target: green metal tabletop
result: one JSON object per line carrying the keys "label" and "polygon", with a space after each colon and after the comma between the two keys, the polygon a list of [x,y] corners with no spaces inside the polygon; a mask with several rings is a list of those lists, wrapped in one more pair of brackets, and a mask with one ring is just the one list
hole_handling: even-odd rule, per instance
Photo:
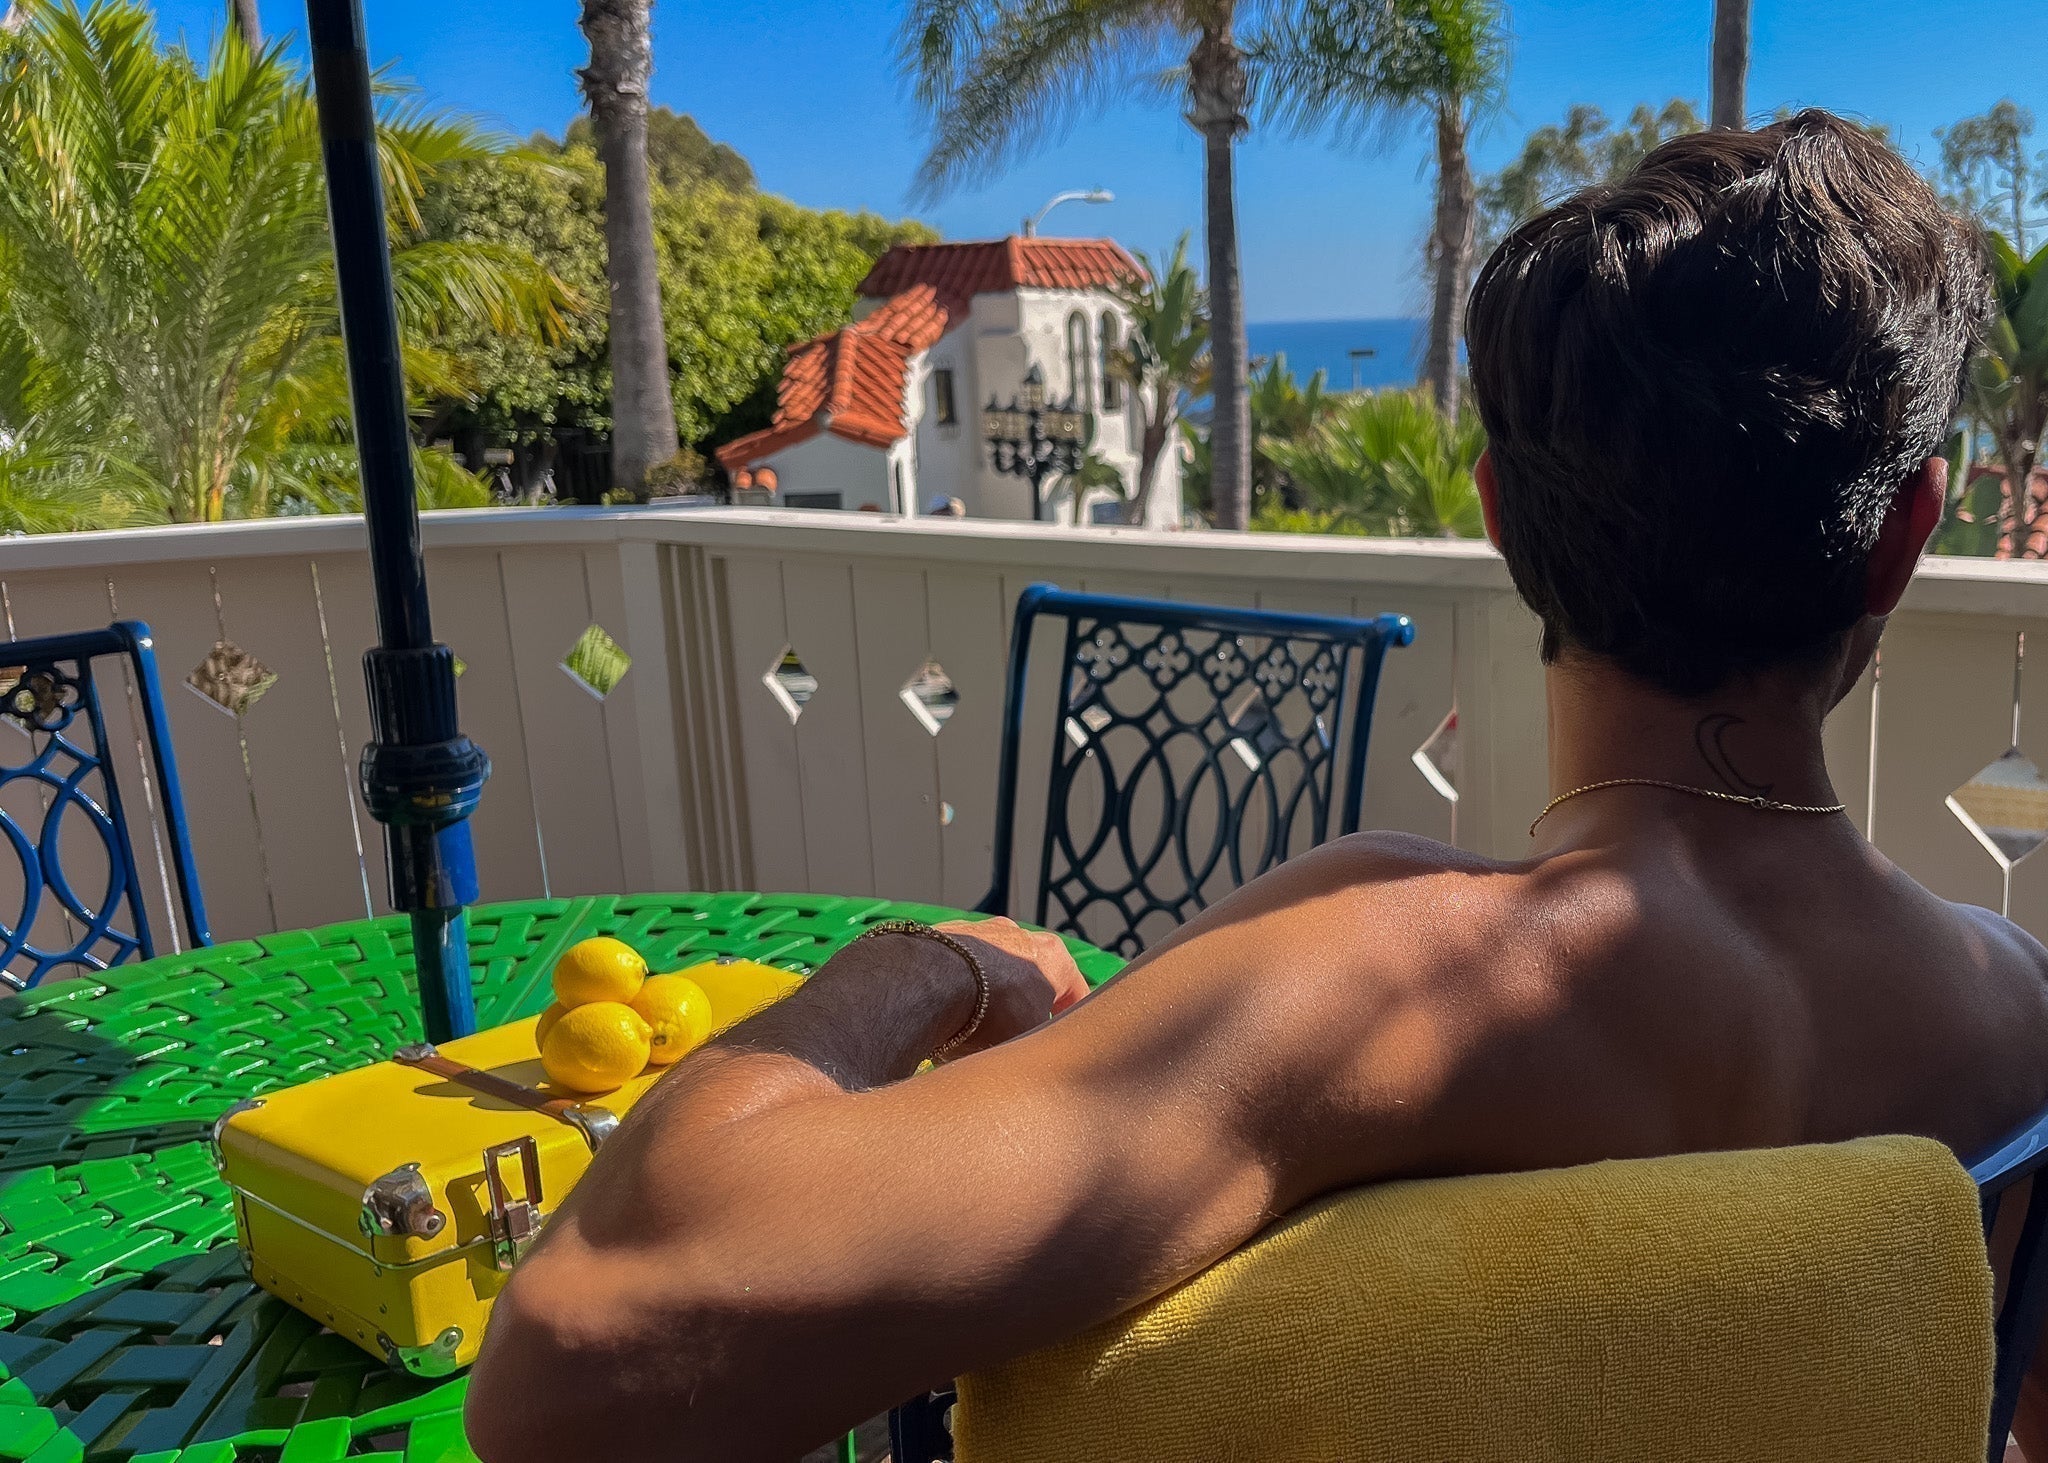
{"label": "green metal tabletop", "polygon": [[[205,1142],[212,1122],[233,1101],[379,1060],[420,1034],[408,921],[400,915],[201,949],[44,986],[0,1001],[0,1459],[53,1463],[134,1459],[154,1463],[313,1463],[350,1457],[420,1463],[470,1459],[459,1425],[463,1379],[430,1382],[394,1371],[253,1286],[234,1247],[232,1209]],[[470,914],[471,981],[482,1027],[534,1014],[549,1002],[552,963],[574,941],[601,933],[626,940],[658,971],[730,954],[806,972],[881,918],[958,918],[957,911],[871,899],[731,892],[548,900],[480,906]],[[1070,941],[1086,976],[1097,984],[1121,967],[1119,958]]]}

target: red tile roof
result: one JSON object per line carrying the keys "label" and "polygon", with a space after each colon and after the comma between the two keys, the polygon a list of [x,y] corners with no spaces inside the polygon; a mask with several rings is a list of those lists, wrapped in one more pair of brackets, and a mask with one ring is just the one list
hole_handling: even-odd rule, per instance
{"label": "red tile roof", "polygon": [[882,256],[858,288],[864,297],[889,297],[917,282],[933,286],[949,309],[962,310],[975,294],[1013,291],[1020,288],[1091,289],[1144,278],[1136,261],[1116,242],[1104,239],[1025,238],[1013,236],[1002,240],[895,246]]}
{"label": "red tile roof", "polygon": [[778,386],[778,405],[770,427],[719,447],[716,456],[731,470],[825,431],[871,446],[886,447],[905,435],[904,392],[910,358],[936,343],[950,322],[931,285],[917,285],[904,291],[858,322],[794,348]]}
{"label": "red tile roof", "polygon": [[733,471],[825,431],[882,449],[905,436],[904,396],[910,358],[936,343],[955,320],[965,318],[974,295],[1022,288],[1091,289],[1144,277],[1137,263],[1114,241],[1010,237],[1006,240],[894,247],[882,256],[859,287],[861,295],[888,302],[851,326],[793,348],[778,387],[778,404],[770,427],[718,447],[716,457]]}

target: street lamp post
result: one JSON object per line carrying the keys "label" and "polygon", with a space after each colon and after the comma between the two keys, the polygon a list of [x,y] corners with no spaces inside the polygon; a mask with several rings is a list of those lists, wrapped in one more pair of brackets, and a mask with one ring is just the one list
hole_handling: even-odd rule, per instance
{"label": "street lamp post", "polygon": [[1062,204],[1075,201],[1093,204],[1106,204],[1114,201],[1114,194],[1105,189],[1066,190],[1056,195],[1037,212],[1023,221],[1022,232],[1025,238],[1035,237],[1040,224],[1049,213]]}
{"label": "street lamp post", "polygon": [[1031,484],[1033,521],[1043,520],[1043,482],[1054,473],[1070,474],[1079,470],[1093,423],[1091,414],[1077,410],[1071,397],[1061,406],[1047,404],[1042,370],[1034,363],[1025,376],[1020,397],[1014,397],[1007,407],[999,406],[993,393],[983,414],[984,436],[991,448],[991,464],[997,472],[1026,479]]}

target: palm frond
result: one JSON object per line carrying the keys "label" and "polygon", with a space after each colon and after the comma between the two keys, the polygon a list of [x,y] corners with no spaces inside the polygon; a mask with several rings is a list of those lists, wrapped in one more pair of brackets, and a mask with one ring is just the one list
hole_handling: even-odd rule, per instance
{"label": "palm frond", "polygon": [[[244,491],[261,498],[269,512],[296,516],[361,512],[360,460],[352,443],[296,443],[265,460],[259,473],[252,473]],[[488,507],[492,502],[488,480],[467,470],[445,451],[415,447],[412,454],[416,499],[421,510]]]}
{"label": "palm frond", "polygon": [[509,141],[493,134],[477,119],[432,109],[404,89],[387,81],[381,86],[378,124],[380,171],[387,209],[401,228],[416,233],[423,226],[418,206],[432,178],[446,170],[505,151]]}
{"label": "palm frond", "polygon": [[1176,6],[1169,0],[914,0],[899,40],[901,59],[915,97],[931,118],[933,142],[917,174],[914,196],[933,201],[957,185],[995,176],[1038,145],[1063,137],[1079,119],[1113,101],[1125,88],[1170,63],[1165,43],[1175,32]]}
{"label": "palm frond", "polygon": [[1291,480],[1315,513],[1355,531],[1382,536],[1477,537],[1484,531],[1473,472],[1485,439],[1475,416],[1469,414],[1454,426],[1447,423],[1425,391],[1393,389],[1343,396],[1319,426],[1301,438],[1269,442],[1262,450]]}
{"label": "palm frond", "polygon": [[1262,118],[1299,136],[1327,132],[1344,146],[1379,146],[1401,135],[1417,112],[1449,105],[1470,116],[1496,105],[1504,93],[1507,56],[1506,18],[1499,0],[1309,0],[1280,12],[1247,41],[1245,48],[1258,73],[1257,94]]}
{"label": "palm frond", "polygon": [[499,334],[516,335],[534,332],[548,345],[560,339],[566,328],[565,316],[581,307],[581,299],[523,248],[486,240],[419,241],[393,254],[393,284],[401,318],[423,333],[441,330],[463,320],[484,320]]}
{"label": "palm frond", "polygon": [[[319,504],[348,429],[348,404],[316,114],[309,81],[279,45],[253,53],[230,31],[211,48],[204,71],[181,49],[159,47],[147,8],[133,0],[26,0],[27,24],[9,39],[0,78],[0,423],[37,465],[13,468],[21,482],[83,481],[127,497],[136,513],[183,520]],[[380,144],[407,361],[431,385],[460,393],[470,366],[437,342],[454,325],[484,320],[494,332],[554,340],[579,301],[516,242],[426,241],[419,201],[443,171],[489,155],[499,144],[473,123],[428,110],[388,81],[380,83]]]}

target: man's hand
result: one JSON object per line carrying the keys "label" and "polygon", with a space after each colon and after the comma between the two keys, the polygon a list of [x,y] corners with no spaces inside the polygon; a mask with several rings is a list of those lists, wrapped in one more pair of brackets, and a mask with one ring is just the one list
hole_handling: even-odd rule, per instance
{"label": "man's hand", "polygon": [[953,921],[935,928],[971,949],[980,961],[990,986],[989,1008],[977,1032],[952,1055],[962,1056],[992,1047],[1035,1028],[1085,997],[1090,989],[1061,938],[1054,934],[1026,929],[1006,917],[977,921]]}

